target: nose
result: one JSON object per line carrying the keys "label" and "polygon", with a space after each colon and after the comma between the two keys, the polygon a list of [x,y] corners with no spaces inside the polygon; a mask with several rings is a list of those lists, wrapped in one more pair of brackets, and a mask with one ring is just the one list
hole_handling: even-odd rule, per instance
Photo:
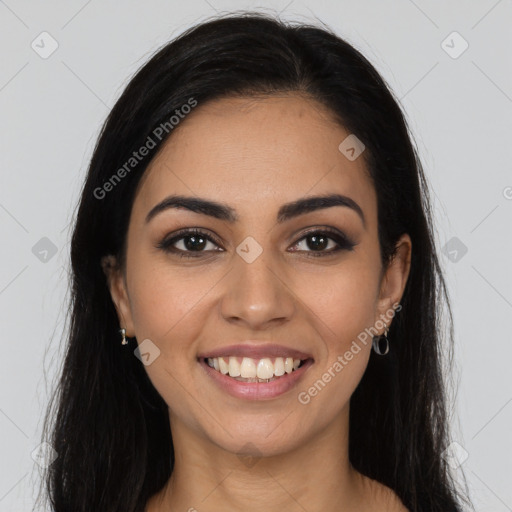
{"label": "nose", "polygon": [[233,257],[233,267],[224,280],[225,291],[221,303],[221,314],[226,321],[244,324],[249,328],[255,330],[260,330],[271,324],[285,323],[292,318],[296,310],[296,300],[285,273],[275,261],[271,261],[270,251],[264,250],[254,261],[250,262],[237,254]]}

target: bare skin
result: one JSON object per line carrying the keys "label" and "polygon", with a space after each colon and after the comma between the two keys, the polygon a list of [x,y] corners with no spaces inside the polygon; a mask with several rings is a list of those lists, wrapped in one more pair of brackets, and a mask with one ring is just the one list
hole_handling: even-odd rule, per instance
{"label": "bare skin", "polygon": [[[366,369],[371,349],[371,337],[324,388],[305,403],[298,400],[298,394],[306,391],[325,374],[366,328],[392,322],[389,313],[400,302],[409,273],[412,244],[407,233],[400,238],[396,256],[387,268],[381,266],[377,230],[377,198],[362,156],[350,161],[337,148],[349,134],[317,102],[297,94],[259,98],[230,98],[199,105],[176,129],[146,171],[135,197],[128,232],[126,269],[105,268],[120,324],[140,343],[148,338],[161,352],[145,370],[168,406],[175,453],[175,468],[166,486],[149,501],[146,512],[197,511],[285,511],[403,512],[407,510],[392,490],[360,474],[351,466],[348,455],[349,400]],[[272,399],[254,400],[233,397],[220,388],[198,363],[198,355],[219,347],[249,340],[262,344],[277,343],[311,354],[314,362],[294,388]],[[238,221],[221,220],[182,208],[168,208],[146,222],[147,212],[170,194],[200,197],[228,205],[238,214]],[[348,196],[360,206],[365,220],[352,208],[339,206],[318,209],[278,223],[276,217],[281,205],[304,198],[336,193]],[[183,228],[196,228],[214,240],[194,246],[182,238],[173,242],[176,254],[155,246]],[[249,264],[235,249],[251,236],[263,251]],[[354,243],[354,248],[330,252],[339,245],[326,228],[338,230]],[[323,247],[311,243],[311,230],[329,237]],[[193,256],[180,258],[179,250]]]}

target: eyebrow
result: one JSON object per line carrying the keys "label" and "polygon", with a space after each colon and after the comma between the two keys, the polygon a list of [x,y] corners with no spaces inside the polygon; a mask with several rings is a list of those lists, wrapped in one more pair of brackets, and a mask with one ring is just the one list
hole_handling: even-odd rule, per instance
{"label": "eyebrow", "polygon": [[[220,220],[232,223],[237,222],[239,218],[234,209],[225,204],[203,198],[179,195],[170,195],[153,207],[146,216],[145,222],[149,223],[155,216],[164,211],[172,208],[176,209],[183,208],[196,213],[213,217]],[[366,228],[366,220],[363,212],[360,206],[350,197],[338,194],[329,194],[331,195],[306,197],[280,206],[277,216],[277,222],[282,223],[298,216],[318,210],[333,207],[341,206],[350,208],[357,213]]]}

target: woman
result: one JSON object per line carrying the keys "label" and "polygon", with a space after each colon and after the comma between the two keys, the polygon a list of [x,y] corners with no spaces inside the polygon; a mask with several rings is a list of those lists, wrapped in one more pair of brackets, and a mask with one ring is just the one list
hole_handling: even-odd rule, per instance
{"label": "woman", "polygon": [[47,415],[48,440],[59,455],[45,477],[53,511],[161,511],[308,510],[449,512],[462,510],[463,493],[456,488],[444,458],[449,441],[441,360],[440,311],[447,294],[435,250],[427,185],[400,108],[379,74],[358,51],[328,30],[302,25],[289,25],[266,16],[249,13],[223,17],[198,25],[161,49],[133,78],[109,115],[94,152],[82,194],[71,245],[72,305],[68,350],[58,393]]}

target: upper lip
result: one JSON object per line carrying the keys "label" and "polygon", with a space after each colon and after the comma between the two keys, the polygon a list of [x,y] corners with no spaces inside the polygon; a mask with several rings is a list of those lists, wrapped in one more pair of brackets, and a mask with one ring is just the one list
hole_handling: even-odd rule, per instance
{"label": "upper lip", "polygon": [[303,360],[312,358],[312,356],[301,351],[281,345],[275,344],[256,344],[253,342],[246,342],[217,348],[199,355],[198,356],[199,359],[207,358],[230,357],[228,356],[241,357],[246,357],[256,359],[261,359],[267,357],[290,357],[294,359],[299,359]]}

